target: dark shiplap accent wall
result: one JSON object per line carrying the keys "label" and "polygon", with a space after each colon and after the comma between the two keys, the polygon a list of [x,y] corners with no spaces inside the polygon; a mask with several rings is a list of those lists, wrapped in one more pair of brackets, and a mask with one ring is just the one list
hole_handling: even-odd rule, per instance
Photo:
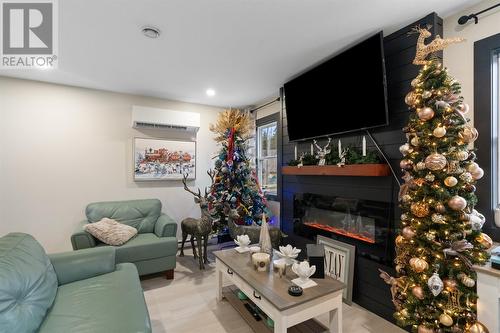
{"label": "dark shiplap accent wall", "polygon": [[[433,12],[420,20],[384,38],[384,44],[388,89],[388,101],[390,125],[382,128],[370,130],[382,149],[386,154],[395,170],[399,173],[399,162],[401,158],[399,146],[406,141],[402,129],[408,121],[408,108],[404,102],[404,97],[410,89],[410,82],[418,73],[420,67],[411,64],[415,54],[417,34],[408,35],[412,28],[417,26],[433,25],[430,29],[433,35],[438,34],[442,36],[442,20]],[[339,177],[317,176],[300,176],[280,175],[278,179],[281,183],[281,219],[284,232],[293,235],[293,193],[314,193],[328,195],[334,195],[380,201],[390,202],[397,206],[397,197],[398,187],[392,177]],[[380,316],[392,321],[393,308],[388,287],[378,277],[377,267],[392,272],[392,268],[369,259],[358,256],[356,260],[354,301]],[[289,143],[285,105],[286,101],[282,111],[282,162],[285,166],[294,156],[295,143]],[[337,140],[341,138],[343,147],[350,144],[360,147],[363,133],[355,133],[333,138],[333,149],[337,149]],[[369,112],[370,104],[363,102],[362,89],[367,88],[360,83],[360,101],[357,107],[360,113]],[[315,114],[319,121],[335,121],[321,118],[321,113],[311,112],[316,110],[304,110],[304,118]],[[310,141],[297,144],[299,152],[310,152]],[[394,221],[398,221],[400,213],[397,207],[394,211]],[[366,136],[368,150],[376,149]],[[335,96],[331,96],[332,110],[335,104]],[[326,139],[318,140],[321,145]]]}

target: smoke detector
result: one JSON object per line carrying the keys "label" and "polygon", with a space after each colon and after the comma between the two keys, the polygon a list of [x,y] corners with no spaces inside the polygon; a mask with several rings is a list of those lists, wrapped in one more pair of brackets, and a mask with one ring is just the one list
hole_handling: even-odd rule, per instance
{"label": "smoke detector", "polygon": [[154,26],[148,25],[147,26],[143,26],[141,29],[142,34],[147,37],[149,38],[153,38],[154,39],[159,37],[161,33],[160,29]]}

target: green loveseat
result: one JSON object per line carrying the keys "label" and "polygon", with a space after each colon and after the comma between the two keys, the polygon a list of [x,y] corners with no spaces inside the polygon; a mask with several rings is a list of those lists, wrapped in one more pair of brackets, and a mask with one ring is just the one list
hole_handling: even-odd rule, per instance
{"label": "green loveseat", "polygon": [[40,244],[31,235],[20,233],[11,233],[0,238],[0,332],[29,333],[33,332],[48,333],[110,333],[114,332],[127,333],[151,332],[150,320],[137,270],[133,264],[127,263],[115,265],[115,249],[109,246],[56,254],[47,256]]}
{"label": "green loveseat", "polygon": [[150,274],[165,271],[168,279],[172,279],[174,270],[176,266],[176,256],[178,245],[176,236],[177,228],[177,223],[169,217],[161,212],[162,205],[159,199],[136,200],[92,203],[86,207],[85,213],[87,218],[78,225],[77,230],[71,237],[72,248],[76,250],[106,245],[99,241],[83,229],[84,224],[97,222],[104,218],[109,218],[136,228],[139,232],[136,236],[123,245],[115,247],[117,263],[131,262],[135,264],[140,275]]}

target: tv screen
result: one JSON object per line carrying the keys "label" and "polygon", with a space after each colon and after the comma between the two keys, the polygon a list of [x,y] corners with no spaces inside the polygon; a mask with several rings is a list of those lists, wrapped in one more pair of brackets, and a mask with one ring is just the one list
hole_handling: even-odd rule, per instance
{"label": "tv screen", "polygon": [[294,141],[361,130],[387,125],[388,121],[385,72],[382,31],[314,68],[284,84],[288,132],[290,141]]}

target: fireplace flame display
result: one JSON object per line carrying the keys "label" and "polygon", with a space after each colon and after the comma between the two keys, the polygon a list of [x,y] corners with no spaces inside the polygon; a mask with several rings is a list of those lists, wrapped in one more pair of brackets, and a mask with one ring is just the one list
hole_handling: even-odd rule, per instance
{"label": "fireplace flame display", "polygon": [[381,220],[387,220],[384,216],[388,213],[387,204],[383,203],[352,198],[325,196],[306,194],[296,194],[294,198],[294,218],[300,220],[301,224],[319,231],[320,230],[340,235],[371,244],[377,243],[377,230]]}
{"label": "fireplace flame display", "polygon": [[365,235],[360,233],[350,232],[346,230],[323,224],[315,222],[305,222],[304,225],[315,228],[338,234],[348,237],[356,239],[373,244],[375,243],[375,239],[373,235]]}

